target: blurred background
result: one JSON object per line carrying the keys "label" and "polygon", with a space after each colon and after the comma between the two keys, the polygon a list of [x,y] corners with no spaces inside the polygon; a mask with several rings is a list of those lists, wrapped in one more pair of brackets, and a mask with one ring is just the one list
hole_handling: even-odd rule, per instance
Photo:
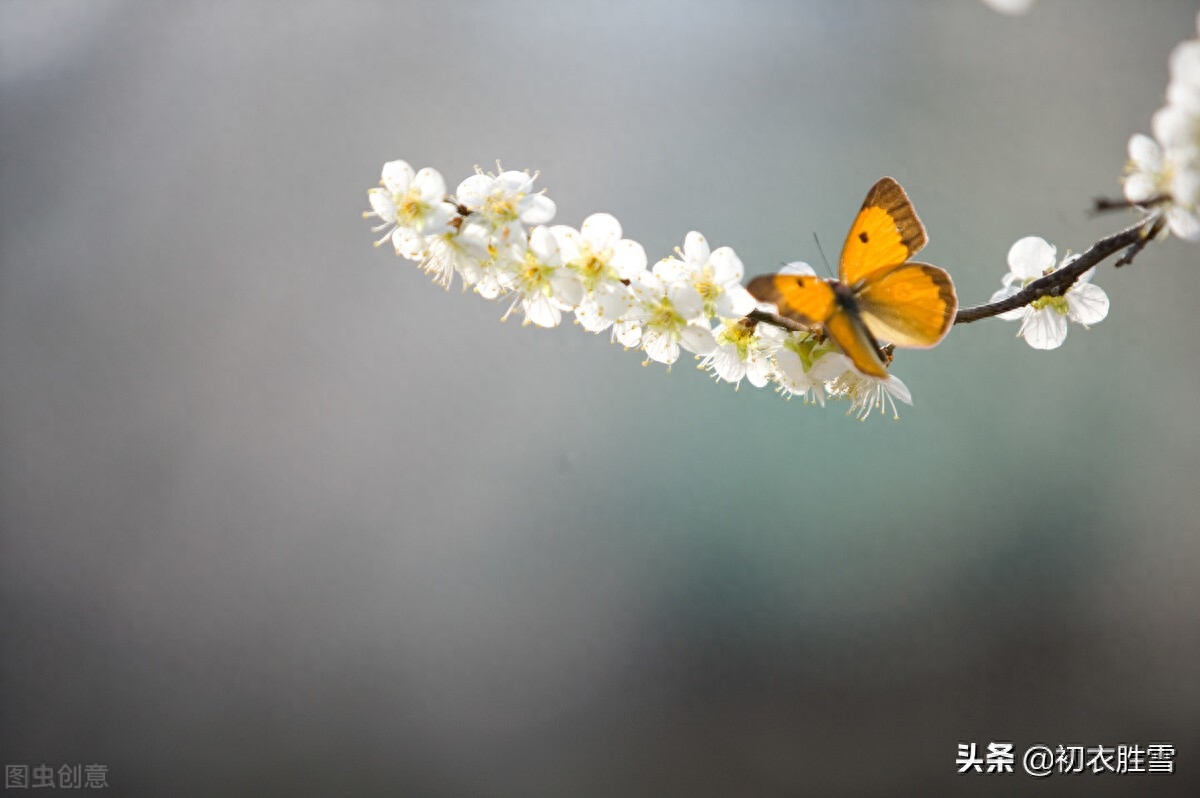
{"label": "blurred background", "polygon": [[[959,328],[934,352],[901,352],[893,365],[916,397],[900,419],[857,420],[761,391],[713,383],[682,360],[671,373],[571,326],[549,332],[498,321],[504,306],[436,287],[412,265],[371,246],[366,195],[387,159],[437,167],[452,188],[478,164],[539,170],[565,224],[608,210],[656,261],[694,229],[738,252],[752,275],[794,258],[819,263],[812,233],[835,255],[867,188],[885,173],[904,183],[931,234],[923,258],[952,272],[963,304],[984,302],[1000,285],[1010,244],[1031,233],[1078,252],[1132,219],[1086,215],[1093,196],[1119,196],[1127,141],[1162,103],[1171,47],[1195,35],[1196,3],[1043,0],[1026,17],[1001,16],[979,2],[631,2],[175,3],[2,0],[0,10],[2,192],[0,298],[0,755],[6,763],[106,763],[111,795],[386,796],[1197,795],[1200,742],[1200,371],[1195,364],[1200,248],[1171,240],[1095,277],[1113,301],[1108,320],[1044,354],[1014,338],[1018,325],[991,320]],[[1175,744],[1176,775],[955,775],[957,743]]]}

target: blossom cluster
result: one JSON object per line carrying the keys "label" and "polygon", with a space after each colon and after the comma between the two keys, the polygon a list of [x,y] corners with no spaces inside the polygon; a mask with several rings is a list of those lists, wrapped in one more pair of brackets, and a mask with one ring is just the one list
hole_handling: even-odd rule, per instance
{"label": "blossom cluster", "polygon": [[[546,328],[557,327],[568,313],[586,332],[608,332],[610,340],[645,353],[646,361],[672,365],[686,350],[719,380],[739,385],[744,380],[756,388],[773,385],[779,393],[824,405],[827,399],[848,400],[851,412],[863,419],[875,409],[896,415],[896,401],[912,404],[908,388],[895,376],[879,379],[861,374],[833,342],[813,333],[792,331],[746,318],[754,309],[774,310],[773,306],[760,306],[742,284],[745,267],[728,245],[713,249],[702,234],[691,231],[674,254],[650,266],[643,245],[624,237],[620,222],[607,212],[586,217],[579,228],[551,223],[557,210],[553,201],[533,186],[538,175],[522,171],[475,172],[448,195],[443,177],[431,167],[415,171],[406,161],[396,160],[383,165],[380,187],[369,189],[370,216],[380,218],[378,245],[390,241],[397,255],[416,262],[447,289],[456,278],[486,299],[505,299],[505,319],[520,309],[524,323]],[[801,273],[813,273],[807,265],[796,263],[786,268]]]}
{"label": "blossom cluster", "polygon": [[[1189,241],[1200,241],[1200,39],[1190,39],[1176,46],[1169,59],[1170,79],[1166,95],[1166,104],[1153,115],[1152,122],[1153,137],[1138,133],[1132,136],[1128,144],[1129,162],[1124,180],[1124,193],[1129,202],[1162,220],[1164,235],[1168,233]],[[1196,24],[1200,31],[1200,14]]]}

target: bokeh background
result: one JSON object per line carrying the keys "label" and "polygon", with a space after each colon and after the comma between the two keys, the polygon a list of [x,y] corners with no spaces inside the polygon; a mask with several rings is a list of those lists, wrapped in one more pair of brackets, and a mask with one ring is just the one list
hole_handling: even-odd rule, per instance
{"label": "bokeh background", "polygon": [[[1092,197],[1118,194],[1127,141],[1161,105],[1171,47],[1195,34],[1196,3],[1044,0],[1026,17],[999,16],[979,2],[613,2],[173,3],[4,0],[0,5],[2,193],[0,299],[0,755],[6,763],[107,763],[113,796],[1190,795],[1200,780],[1200,369],[1196,368],[1200,248],[1170,240],[1095,278],[1113,299],[1109,319],[1050,353],[1033,352],[1000,320],[960,327],[934,352],[902,352],[893,366],[916,396],[899,420],[852,417],[713,382],[683,361],[670,373],[570,326],[549,332],[498,321],[503,306],[437,286],[373,241],[360,213],[385,159],[438,167],[453,187],[477,163],[539,170],[565,224],[609,210],[656,260],[694,229],[736,249],[753,274],[794,258],[817,262],[815,231],[833,257],[867,188],[884,173],[903,181],[931,233],[925,258],[952,271],[964,305],[985,301],[999,285],[1010,243],[1032,233],[1077,252],[1130,219],[1086,215]],[[956,743],[1175,744],[1176,775],[956,776]]]}

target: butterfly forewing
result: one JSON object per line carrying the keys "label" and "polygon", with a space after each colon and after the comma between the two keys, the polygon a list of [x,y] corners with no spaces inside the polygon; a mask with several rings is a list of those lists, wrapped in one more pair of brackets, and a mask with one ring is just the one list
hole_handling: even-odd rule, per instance
{"label": "butterfly forewing", "polygon": [[841,281],[852,286],[876,269],[903,263],[925,245],[927,238],[924,228],[903,188],[893,178],[885,177],[877,182],[868,193],[862,207],[849,232],[841,254],[839,274]]}
{"label": "butterfly forewing", "polygon": [[835,297],[832,287],[825,281],[815,276],[790,274],[772,274],[755,277],[747,286],[749,293],[760,301],[774,303],[777,307],[780,315],[790,318],[802,324],[815,327],[823,323],[835,309]]}
{"label": "butterfly forewing", "polygon": [[924,263],[906,263],[877,270],[866,277],[855,292],[855,300],[862,321],[876,338],[904,347],[925,348],[935,345],[946,335],[953,323],[957,307],[957,300],[951,279],[943,269]]}

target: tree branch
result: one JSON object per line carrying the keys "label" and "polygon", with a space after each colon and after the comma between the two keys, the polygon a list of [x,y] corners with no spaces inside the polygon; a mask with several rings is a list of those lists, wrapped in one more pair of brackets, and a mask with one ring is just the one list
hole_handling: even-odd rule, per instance
{"label": "tree branch", "polygon": [[1012,296],[995,302],[959,309],[954,324],[964,324],[991,317],[1026,306],[1045,296],[1062,296],[1084,273],[1112,255],[1123,249],[1127,250],[1116,265],[1120,266],[1131,262],[1161,228],[1160,218],[1149,217],[1128,228],[1099,241],[1077,258],[1065,266],[1032,282]]}

